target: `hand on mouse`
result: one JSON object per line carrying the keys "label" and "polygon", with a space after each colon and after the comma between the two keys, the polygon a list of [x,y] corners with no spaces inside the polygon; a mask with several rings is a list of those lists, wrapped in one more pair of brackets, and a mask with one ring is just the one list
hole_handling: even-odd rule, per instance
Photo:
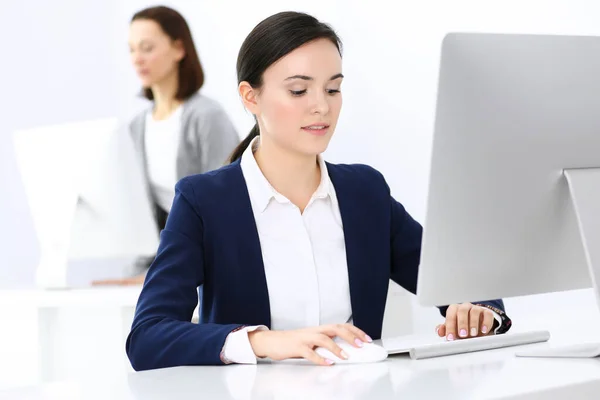
{"label": "hand on mouse", "polygon": [[311,328],[287,331],[253,331],[248,334],[251,346],[256,356],[260,358],[266,357],[278,361],[293,358],[304,358],[318,365],[332,365],[334,360],[327,360],[315,353],[315,348],[322,347],[330,351],[341,359],[346,359],[347,357],[340,347],[334,342],[333,338],[338,337],[356,347],[362,347],[364,342],[372,342],[372,339],[361,330],[350,324],[340,324],[336,325],[328,325]]}
{"label": "hand on mouse", "polygon": [[447,340],[451,341],[457,339],[464,339],[472,337],[486,336],[493,333],[495,320],[493,312],[487,308],[467,303],[455,304],[449,306],[446,312],[446,319],[444,324],[439,325],[436,329],[437,334],[441,337],[445,336]]}

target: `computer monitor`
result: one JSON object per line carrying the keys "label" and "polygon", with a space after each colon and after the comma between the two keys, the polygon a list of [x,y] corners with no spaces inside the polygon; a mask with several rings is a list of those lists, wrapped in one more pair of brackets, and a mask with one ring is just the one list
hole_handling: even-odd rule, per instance
{"label": "computer monitor", "polygon": [[438,305],[594,287],[598,300],[600,296],[596,283],[600,277],[600,38],[550,35],[452,33],[445,36],[442,46],[422,256],[417,288],[419,302],[424,305]]}
{"label": "computer monitor", "polygon": [[36,272],[36,285],[45,288],[67,288],[67,269],[71,261],[113,259],[153,255],[158,247],[158,233],[148,198],[142,173],[129,135],[119,130],[116,118],[103,119],[61,124],[17,131],[14,135],[15,153],[40,250],[40,260]]}

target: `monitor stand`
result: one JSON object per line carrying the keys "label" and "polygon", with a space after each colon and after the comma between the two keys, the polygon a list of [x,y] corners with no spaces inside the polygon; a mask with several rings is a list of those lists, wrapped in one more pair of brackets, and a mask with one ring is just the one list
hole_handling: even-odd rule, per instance
{"label": "monitor stand", "polygon": [[65,191],[52,202],[52,210],[40,210],[36,223],[37,236],[40,248],[40,257],[35,273],[35,286],[40,289],[68,289],[67,275],[70,258],[71,232],[78,200],[76,192]]}
{"label": "monitor stand", "polygon": [[[564,174],[567,180],[577,219],[586,259],[593,288],[598,307],[600,308],[600,263],[600,168],[588,168],[586,169],[565,169]],[[591,358],[600,357],[600,342],[555,347],[533,350],[517,353],[521,357],[536,357]]]}

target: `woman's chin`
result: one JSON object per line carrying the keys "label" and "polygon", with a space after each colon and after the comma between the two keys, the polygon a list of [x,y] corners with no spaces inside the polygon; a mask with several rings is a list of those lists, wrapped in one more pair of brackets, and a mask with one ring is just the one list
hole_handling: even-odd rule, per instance
{"label": "woman's chin", "polygon": [[150,89],[154,82],[153,80],[145,78],[141,77],[143,78],[140,78],[140,82],[143,89]]}

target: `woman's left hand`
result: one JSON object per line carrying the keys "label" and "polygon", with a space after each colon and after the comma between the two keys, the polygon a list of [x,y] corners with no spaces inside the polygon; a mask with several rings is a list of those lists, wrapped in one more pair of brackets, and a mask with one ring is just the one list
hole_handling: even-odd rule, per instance
{"label": "woman's left hand", "polygon": [[101,280],[96,280],[92,282],[92,286],[134,286],[143,285],[145,280],[145,273],[134,277],[126,278],[109,279]]}
{"label": "woman's left hand", "polygon": [[471,337],[486,336],[493,332],[493,328],[495,320],[493,312],[487,308],[467,303],[450,305],[447,310],[445,323],[437,326],[436,330],[439,336],[448,338],[446,340],[465,339]]}

